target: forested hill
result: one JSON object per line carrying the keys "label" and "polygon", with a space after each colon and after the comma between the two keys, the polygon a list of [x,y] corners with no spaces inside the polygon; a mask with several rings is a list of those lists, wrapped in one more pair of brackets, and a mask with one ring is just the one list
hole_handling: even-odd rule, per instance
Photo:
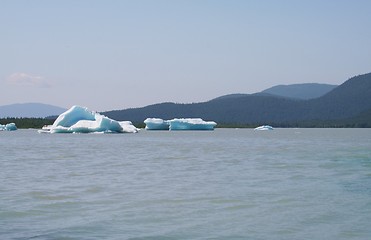
{"label": "forested hill", "polygon": [[324,122],[329,121],[338,122],[340,121],[347,122],[351,121],[353,125],[358,124],[356,119],[371,123],[371,121],[368,117],[371,110],[371,73],[369,73],[351,78],[325,95],[316,99],[306,100],[293,99],[266,94],[237,94],[232,97],[222,97],[201,103],[186,104],[164,103],[151,105],[141,108],[112,111],[103,113],[107,116],[117,120],[130,120],[134,122],[141,122],[148,117],[156,117],[166,119],[189,117],[200,117],[206,120],[213,120],[220,124],[253,124],[268,123],[277,125],[298,123],[303,122]]}
{"label": "forested hill", "polygon": [[331,91],[327,94],[319,98],[308,101],[309,105],[311,109],[312,118],[316,117],[317,118],[322,117],[320,118],[335,119],[339,119],[344,118],[353,117],[363,112],[371,109],[371,73],[367,73],[369,74],[360,75],[352,78],[342,84],[338,87]]}

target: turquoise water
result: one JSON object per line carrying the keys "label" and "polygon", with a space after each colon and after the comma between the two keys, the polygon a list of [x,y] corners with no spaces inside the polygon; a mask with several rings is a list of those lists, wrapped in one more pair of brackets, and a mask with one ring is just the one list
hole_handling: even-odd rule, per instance
{"label": "turquoise water", "polygon": [[215,131],[195,132],[142,131],[136,134],[38,134],[36,130],[20,130],[13,132],[0,132],[0,239],[226,239],[371,239],[371,129],[277,129],[273,131],[256,131],[248,129],[216,129]]}

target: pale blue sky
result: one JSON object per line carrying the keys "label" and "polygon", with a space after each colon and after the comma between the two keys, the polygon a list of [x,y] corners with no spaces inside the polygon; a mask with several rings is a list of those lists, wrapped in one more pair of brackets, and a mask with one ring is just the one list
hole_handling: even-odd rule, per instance
{"label": "pale blue sky", "polygon": [[1,0],[0,5],[0,105],[29,102],[41,102],[68,108],[75,104],[85,106],[98,111],[136,107],[167,101],[186,103],[206,101],[225,94],[236,93],[254,93],[278,84],[304,83],[309,82],[340,84],[355,75],[371,72],[371,1],[331,0],[276,1],[220,0],[150,0],[146,1],[74,0],[53,1],[41,0]]}

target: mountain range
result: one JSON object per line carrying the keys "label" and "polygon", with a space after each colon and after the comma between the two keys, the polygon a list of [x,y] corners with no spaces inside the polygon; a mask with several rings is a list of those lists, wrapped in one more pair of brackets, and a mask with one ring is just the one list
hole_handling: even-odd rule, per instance
{"label": "mountain range", "polygon": [[[219,126],[251,126],[265,124],[285,127],[315,127],[319,126],[360,127],[371,127],[371,72],[350,78],[339,86],[326,84],[309,83],[303,84],[281,85],[275,86],[258,93],[250,94],[230,94],[218,97],[205,102],[186,104],[167,102],[150,105],[144,107],[102,112],[106,116],[116,120],[129,120],[136,124],[142,124],[146,118],[151,117],[166,119],[194,117],[216,121]],[[0,106],[0,118],[9,117],[39,117],[56,116],[67,110],[66,109],[46,104],[32,103]]]}
{"label": "mountain range", "polygon": [[261,92],[264,93],[280,96],[292,98],[303,99],[312,99],[320,97],[324,95],[334,89],[337,85],[324,84],[314,83],[305,83],[301,84],[281,85],[274,86],[263,91]]}
{"label": "mountain range", "polygon": [[42,118],[55,115],[58,115],[67,110],[64,108],[59,107],[47,104],[37,103],[16,103],[18,104],[13,104],[0,106],[0,118],[13,117],[21,118],[19,117],[28,118]]}
{"label": "mountain range", "polygon": [[[60,107],[47,104],[39,103],[19,103],[13,104],[0,106],[0,118],[13,117],[23,117],[34,118],[54,116],[58,115],[67,110]],[[268,94],[292,98],[305,99],[314,98],[323,95],[333,89],[336,85],[321,84],[313,83],[307,83],[303,84],[280,85],[272,87],[261,92],[260,94]],[[245,96],[250,94],[229,94],[218,98],[225,98]]]}
{"label": "mountain range", "polygon": [[[144,107],[104,112],[103,114],[117,120],[130,120],[136,123],[142,122],[148,117],[155,117],[165,119],[192,117],[199,117],[205,120],[212,120],[222,125],[225,124],[256,125],[269,123],[277,126],[310,126],[312,122],[316,127],[319,124],[340,123],[344,126],[349,123],[352,126],[364,126],[371,123],[371,73],[351,77],[342,84],[338,86],[327,85],[323,95],[316,96],[294,97],[296,95],[286,95],[281,93],[285,86],[268,89],[262,92],[254,94],[232,94],[219,97],[206,102],[187,104],[181,104],[169,102],[151,105]],[[297,85],[293,88],[304,87],[310,85],[305,85],[299,86]],[[288,90],[293,86],[286,86],[286,90]],[[280,93],[274,91],[281,88]]]}

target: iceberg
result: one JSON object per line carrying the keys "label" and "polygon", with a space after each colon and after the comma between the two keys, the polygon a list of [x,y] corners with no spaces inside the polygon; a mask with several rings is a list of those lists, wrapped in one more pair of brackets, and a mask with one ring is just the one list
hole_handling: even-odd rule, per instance
{"label": "iceberg", "polygon": [[176,118],[168,121],[170,125],[169,129],[172,130],[214,130],[214,128],[217,124],[213,121],[205,121],[200,118]]}
{"label": "iceberg", "polygon": [[215,122],[211,121],[205,121],[200,118],[175,118],[171,120],[165,120],[158,118],[147,118],[144,122],[146,125],[145,129],[148,130],[214,130],[214,128],[217,124]]}
{"label": "iceberg", "polygon": [[148,130],[169,130],[170,125],[168,121],[158,118],[146,118],[144,122],[146,125],[145,129]]}
{"label": "iceberg", "polygon": [[1,125],[0,123],[0,131],[13,131],[17,130],[17,128],[15,124],[16,123],[9,123],[5,125]]}
{"label": "iceberg", "polygon": [[264,130],[262,131],[267,130],[273,130],[275,129],[271,126],[267,125],[264,125],[257,127],[253,130]]}
{"label": "iceberg", "polygon": [[165,120],[158,118],[147,118],[144,122],[146,125],[145,129],[148,130],[214,130],[214,128],[217,124],[215,122],[211,121],[205,121],[200,118],[175,118],[171,120]]}
{"label": "iceberg", "polygon": [[96,112],[88,110],[87,108],[79,106],[72,106],[70,109],[58,116],[53,125],[45,126],[38,132],[61,133],[93,133],[97,132],[104,133],[135,133],[139,130],[129,121],[122,121],[120,122],[109,118]]}

